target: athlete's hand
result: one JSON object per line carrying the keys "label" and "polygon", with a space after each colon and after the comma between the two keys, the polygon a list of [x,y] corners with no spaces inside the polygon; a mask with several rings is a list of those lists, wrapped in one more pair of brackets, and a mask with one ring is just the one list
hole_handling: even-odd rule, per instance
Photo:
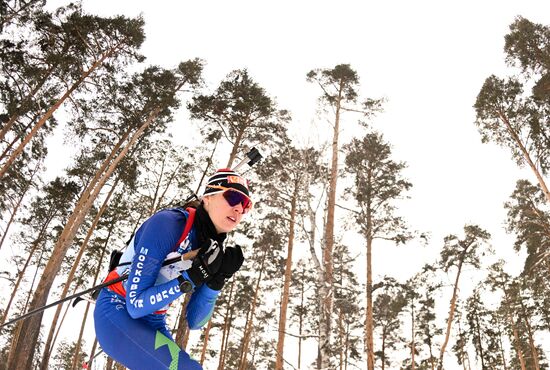
{"label": "athlete's hand", "polygon": [[182,276],[193,283],[193,288],[202,284],[202,283],[210,281],[220,268],[223,259],[224,253],[217,241],[210,239],[207,244],[201,247],[199,253],[193,260],[192,266],[187,270],[182,272]]}
{"label": "athlete's hand", "polygon": [[240,246],[236,245],[235,247],[226,247],[219,270],[214,274],[213,278],[206,283],[208,287],[214,290],[221,290],[224,285],[226,280],[233,276],[240,268],[244,262],[244,258],[242,250]]}

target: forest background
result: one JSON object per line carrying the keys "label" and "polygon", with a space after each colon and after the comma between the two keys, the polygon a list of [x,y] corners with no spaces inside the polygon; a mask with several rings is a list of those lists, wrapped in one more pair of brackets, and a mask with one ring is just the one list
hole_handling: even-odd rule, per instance
{"label": "forest background", "polygon": [[[341,2],[259,4],[249,2],[173,5],[151,3],[90,1],[55,12],[66,2],[6,1],[2,3],[2,89],[1,194],[2,322],[92,284],[105,275],[107,254],[121,246],[138,223],[157,209],[178,203],[197,186],[212,152],[214,156],[208,170],[234,162],[248,147],[257,146],[267,157],[257,170],[249,171],[258,205],[236,240],[244,245],[247,262],[219,303],[206,342],[204,330],[187,337],[179,303],[170,313],[177,340],[210,368],[443,368],[547,368],[549,350],[548,241],[548,193],[544,186],[547,168],[550,49],[547,2],[498,2],[443,4],[428,1],[388,4]],[[85,302],[55,315],[55,308],[20,325],[2,329],[2,365],[25,368],[76,368],[96,353],[92,325]],[[101,354],[94,359],[93,369],[114,366]],[[335,126],[339,135],[337,148],[332,146]]]}

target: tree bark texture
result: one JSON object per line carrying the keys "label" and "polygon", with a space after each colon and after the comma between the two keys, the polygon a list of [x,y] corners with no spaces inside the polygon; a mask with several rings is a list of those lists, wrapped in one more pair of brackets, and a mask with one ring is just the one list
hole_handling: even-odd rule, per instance
{"label": "tree bark texture", "polygon": [[233,309],[232,301],[235,284],[234,280],[232,280],[230,286],[229,296],[227,301],[227,305],[224,322],[222,334],[222,339],[220,349],[218,366],[218,370],[223,370],[225,363],[225,358],[230,330],[232,321]]}
{"label": "tree bark texture", "polygon": [[[62,292],[59,299],[63,299],[67,296],[70,287],[80,263],[80,261],[84,253],[87,249],[89,241],[95,230],[101,218],[109,203],[110,199],[116,188],[118,181],[118,177],[117,179],[111,188],[98,212],[94,218],[77,255],[68,276]],[[50,356],[53,349],[53,333],[57,323],[63,305],[61,304],[57,306],[51,325],[51,329],[50,329],[44,350],[42,364],[41,362],[40,370],[47,370]],[[109,232],[108,238],[109,240],[110,234]]]}
{"label": "tree bark texture", "polygon": [[286,327],[286,320],[289,298],[290,286],[292,275],[292,262],[293,246],[295,230],[295,221],[296,217],[297,199],[299,188],[299,184],[297,180],[294,185],[294,193],[291,202],[291,206],[289,231],[286,262],[282,297],[281,302],[279,323],[278,330],[278,340],[277,344],[275,370],[283,370],[284,347]]}
{"label": "tree bark texture", "polygon": [[505,125],[508,131],[520,149],[526,162],[529,166],[535,175],[540,186],[547,200],[548,204],[550,204],[550,192],[542,175],[533,161],[527,150],[521,141],[518,135],[514,130],[505,114],[502,112],[498,112],[499,115],[502,121]]}
{"label": "tree bark texture", "polygon": [[338,171],[339,133],[341,90],[337,99],[332,143],[332,153],[330,179],[328,193],[327,216],[325,230],[325,246],[323,252],[324,278],[322,282],[323,288],[322,295],[321,316],[320,320],[323,324],[321,328],[320,338],[321,368],[330,368],[330,342],[331,324],[333,307],[333,260],[334,238],[334,225],[336,196]]}
{"label": "tree bark texture", "polygon": [[247,370],[247,354],[253,330],[253,326],[255,311],[257,304],[260,288],[261,278],[264,270],[266,255],[267,257],[267,250],[265,250],[262,258],[257,281],[256,286],[254,292],[254,296],[250,306],[250,314],[245,326],[242,348],[241,358],[238,370]]}
{"label": "tree bark texture", "polygon": [[449,339],[456,306],[456,302],[458,295],[458,285],[462,267],[465,255],[465,251],[460,260],[458,265],[458,269],[453,290],[453,294],[451,299],[448,319],[447,321],[447,325],[445,338],[441,348],[438,369],[441,370],[443,369],[443,362],[444,356]]}

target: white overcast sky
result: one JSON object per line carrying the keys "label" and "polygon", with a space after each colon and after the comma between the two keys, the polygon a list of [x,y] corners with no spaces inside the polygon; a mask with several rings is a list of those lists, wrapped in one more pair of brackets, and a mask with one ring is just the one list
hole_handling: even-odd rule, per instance
{"label": "white overcast sky", "polygon": [[[530,172],[518,169],[511,159],[508,151],[491,144],[482,144],[474,123],[475,113],[472,107],[482,84],[490,74],[504,75],[514,72],[506,67],[503,54],[504,37],[515,17],[520,15],[537,23],[550,24],[550,1],[279,1],[203,1],[199,2],[102,0],[86,1],[82,2],[86,11],[102,15],[123,14],[129,16],[142,14],[145,20],[146,40],[142,48],[148,63],[171,67],[184,60],[199,57],[208,62],[203,74],[211,90],[233,69],[247,68],[254,79],[284,108],[292,111],[293,121],[291,131],[306,142],[321,143],[331,130],[328,124],[315,116],[319,89],[305,80],[306,73],[315,68],[331,68],[340,63],[348,63],[359,73],[361,86],[360,97],[386,98],[385,109],[372,123],[393,146],[395,159],[406,161],[408,165],[405,175],[413,184],[409,200],[403,203],[401,210],[413,228],[431,233],[433,247],[421,250],[399,250],[404,259],[395,262],[394,253],[374,252],[383,265],[399,263],[402,276],[409,276],[419,268],[410,258],[431,259],[438,255],[443,235],[460,232],[465,223],[477,223],[492,233],[498,250],[510,255],[512,239],[501,230],[505,215],[502,205],[513,191],[517,178],[534,179]],[[343,140],[365,133],[356,126],[357,116],[346,115],[343,124]],[[174,125],[184,129],[192,125],[183,114]],[[176,140],[185,145],[188,136],[176,130]],[[49,6],[57,6],[67,1],[50,1]]]}
{"label": "white overcast sky", "polygon": [[[414,228],[432,233],[432,241],[427,248],[379,248],[374,251],[376,277],[386,273],[402,278],[410,277],[425,262],[433,262],[439,253],[443,237],[450,233],[460,233],[465,223],[476,223],[490,231],[498,256],[511,261],[521,261],[512,250],[513,237],[504,233],[505,212],[502,206],[514,189],[516,180],[520,178],[535,179],[529,171],[517,169],[508,151],[491,144],[482,144],[474,123],[475,113],[472,107],[484,79],[492,74],[503,75],[514,72],[504,64],[504,37],[515,17],[520,15],[536,23],[550,24],[550,1],[544,1],[315,1],[183,1],[89,0],[82,3],[88,12],[102,15],[123,14],[128,16],[143,15],[146,25],[146,40],[142,49],[148,63],[171,67],[184,60],[197,57],[207,60],[204,76],[211,90],[233,69],[247,68],[254,79],[284,108],[291,111],[294,119],[292,133],[310,133],[312,142],[319,142],[330,129],[325,121],[315,118],[316,102],[320,90],[305,81],[305,74],[313,68],[330,68],[346,62],[360,75],[361,97],[386,98],[385,111],[372,122],[372,126],[382,132],[394,148],[394,158],[409,163],[405,175],[413,184],[411,199],[403,203],[402,212]],[[357,117],[347,116],[344,120],[344,140],[363,133],[355,124]],[[48,5],[54,7],[67,2],[51,1]],[[184,145],[187,136],[180,133],[179,141]],[[510,264],[515,273],[522,263]],[[188,126],[188,121],[179,121],[178,126]]]}

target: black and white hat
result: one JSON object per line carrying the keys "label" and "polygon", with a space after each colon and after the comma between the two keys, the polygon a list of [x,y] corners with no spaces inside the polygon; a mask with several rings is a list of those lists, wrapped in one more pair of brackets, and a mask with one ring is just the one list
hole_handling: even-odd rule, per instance
{"label": "black and white hat", "polygon": [[217,170],[215,174],[211,176],[208,180],[203,196],[207,195],[211,195],[225,191],[217,187],[220,186],[226,188],[231,188],[239,191],[250,197],[248,185],[248,181],[232,170],[227,168]]}

